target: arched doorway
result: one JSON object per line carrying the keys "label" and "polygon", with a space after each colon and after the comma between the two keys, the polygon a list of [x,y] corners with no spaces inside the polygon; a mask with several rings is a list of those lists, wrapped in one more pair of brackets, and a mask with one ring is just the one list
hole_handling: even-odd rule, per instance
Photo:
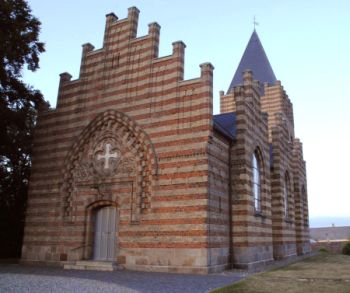
{"label": "arched doorway", "polygon": [[[96,185],[96,180],[101,183],[109,182],[117,174],[138,177],[138,182],[135,186],[134,193],[133,204],[131,212],[132,221],[136,222],[139,220],[140,214],[150,208],[150,198],[152,191],[152,187],[155,177],[158,173],[158,161],[153,144],[147,134],[132,118],[120,112],[113,110],[107,110],[99,115],[92,121],[84,129],[71,147],[69,152],[66,157],[62,177],[62,185],[60,189],[64,200],[64,216],[71,222],[75,222],[77,209],[74,203],[77,199],[76,194],[77,185],[85,184]],[[131,181],[129,177],[127,181]]]}
{"label": "arched doorway", "polygon": [[116,208],[113,206],[106,206],[96,210],[95,214],[94,229],[94,238],[93,255],[93,259],[97,261],[114,261],[116,254],[116,243],[117,239],[116,235],[117,229],[117,217]]}

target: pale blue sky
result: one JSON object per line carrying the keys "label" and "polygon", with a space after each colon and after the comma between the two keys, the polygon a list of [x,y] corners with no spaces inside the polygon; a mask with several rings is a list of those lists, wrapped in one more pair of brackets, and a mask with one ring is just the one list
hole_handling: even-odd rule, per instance
{"label": "pale blue sky", "polygon": [[59,74],[66,71],[72,74],[74,79],[78,77],[81,55],[81,45],[90,41],[96,49],[101,48],[106,14],[113,11],[120,19],[127,17],[127,7],[135,6],[139,8],[140,14],[138,36],[146,35],[149,23],[155,21],[161,25],[160,56],[171,54],[173,41],[182,40],[187,45],[185,57],[185,79],[199,77],[199,63],[210,62],[214,65],[214,113],[219,113],[219,90],[227,90],[253,29],[253,15],[258,21],[257,31],[277,78],[281,81],[294,105],[294,112],[296,136],[300,138],[304,145],[304,156],[307,162],[310,218],[322,216],[341,216],[349,219],[346,224],[350,225],[350,200],[349,175],[350,161],[349,157],[350,141],[350,99],[348,85],[350,85],[350,1],[342,0],[325,1],[307,0],[285,1],[261,0],[241,1],[227,0],[205,1],[176,0],[136,0],[132,1],[102,0],[97,1],[85,0],[64,0],[56,1],[28,0],[35,14],[42,23],[41,40],[46,43],[46,51],[41,57],[41,69],[34,74],[25,73],[24,80],[41,90],[52,106],[56,105]]}

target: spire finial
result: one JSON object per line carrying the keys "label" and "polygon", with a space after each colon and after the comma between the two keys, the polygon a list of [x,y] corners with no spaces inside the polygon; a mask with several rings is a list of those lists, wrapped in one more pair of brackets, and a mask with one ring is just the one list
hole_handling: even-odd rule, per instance
{"label": "spire finial", "polygon": [[253,20],[254,32],[256,30],[256,26],[260,25],[259,24],[256,20],[256,16],[254,14]]}

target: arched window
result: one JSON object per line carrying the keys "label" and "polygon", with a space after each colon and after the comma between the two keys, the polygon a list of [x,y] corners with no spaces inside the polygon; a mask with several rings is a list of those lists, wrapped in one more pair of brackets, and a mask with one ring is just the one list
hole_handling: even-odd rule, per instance
{"label": "arched window", "polygon": [[301,197],[301,215],[302,224],[306,225],[308,222],[307,218],[307,214],[306,203],[307,203],[306,194],[305,186],[303,184],[302,188]]}
{"label": "arched window", "polygon": [[286,218],[290,217],[289,216],[289,200],[290,182],[289,177],[287,171],[285,175],[284,190],[284,213]]}
{"label": "arched window", "polygon": [[260,169],[258,157],[255,151],[252,156],[252,180],[253,184],[252,189],[253,187],[254,205],[256,213],[261,211],[261,186]]}

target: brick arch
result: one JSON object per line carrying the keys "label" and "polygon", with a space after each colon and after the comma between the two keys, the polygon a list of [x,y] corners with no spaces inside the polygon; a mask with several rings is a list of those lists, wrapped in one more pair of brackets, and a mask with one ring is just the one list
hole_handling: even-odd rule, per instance
{"label": "brick arch", "polygon": [[[260,197],[261,203],[261,211],[259,212],[266,213],[266,205],[268,200],[267,175],[268,170],[267,169],[269,165],[266,161],[266,157],[265,157],[261,147],[259,145],[255,145],[251,152],[251,158],[254,153],[256,155],[258,162],[259,169],[260,175],[260,193],[261,199]],[[250,160],[250,167],[252,163]],[[253,180],[252,178],[251,176],[251,180]],[[253,194],[253,189],[252,192]]]}
{"label": "brick arch", "polygon": [[118,207],[118,205],[115,201],[107,200],[98,200],[93,202],[87,206],[86,205],[86,210],[89,211],[91,211],[97,208],[105,207],[106,206],[111,206]]}
{"label": "brick arch", "polygon": [[301,186],[300,193],[300,204],[301,204],[303,209],[302,218],[302,222],[305,227],[308,223],[308,204],[307,206],[308,200],[307,195],[306,184],[304,181]]}
{"label": "brick arch", "polygon": [[257,155],[258,160],[261,167],[260,166],[260,170],[263,176],[265,177],[265,174],[266,170],[265,172],[266,166],[268,164],[266,164],[264,156],[262,151],[260,147],[261,146],[256,146],[253,150],[252,155],[253,153]]}
{"label": "brick arch", "polygon": [[267,182],[267,168],[269,168],[269,164],[267,162],[267,158],[265,157],[261,147],[258,145],[253,148],[251,155],[254,154],[256,155],[258,160],[260,172],[261,180],[261,185],[262,199],[265,200],[266,200],[267,194],[266,186]]}
{"label": "brick arch", "polygon": [[257,144],[253,149],[252,152],[253,153],[257,154],[259,161],[259,162],[261,165],[262,172],[264,173],[264,176],[266,176],[267,169],[270,168],[270,157],[266,155],[268,155],[268,153],[266,154],[261,146]]}
{"label": "brick arch", "polygon": [[125,114],[114,110],[107,110],[96,117],[87,125],[72,145],[69,152],[66,157],[62,176],[63,180],[61,190],[64,201],[64,216],[69,217],[73,220],[74,182],[73,171],[76,166],[82,157],[82,151],[86,146],[90,142],[104,131],[107,131],[113,134],[117,131],[122,132],[123,136],[128,142],[128,148],[138,161],[137,174],[139,190],[137,195],[138,201],[138,209],[140,213],[145,212],[150,206],[150,200],[152,192],[152,186],[155,177],[158,173],[158,169],[157,158],[154,147],[148,135],[132,118]]}
{"label": "brick arch", "polygon": [[295,210],[295,200],[293,187],[293,179],[291,175],[292,173],[288,170],[286,169],[284,173],[283,180],[283,193],[285,214],[288,218],[290,218],[292,214],[292,210],[296,211]]}

